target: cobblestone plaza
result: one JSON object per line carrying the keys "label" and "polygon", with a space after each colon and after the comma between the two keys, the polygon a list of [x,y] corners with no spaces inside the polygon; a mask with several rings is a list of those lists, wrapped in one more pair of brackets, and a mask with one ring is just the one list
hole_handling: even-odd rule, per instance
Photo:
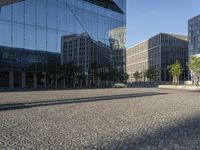
{"label": "cobblestone plaza", "polygon": [[200,92],[177,91],[152,88],[137,88],[135,89],[129,88],[127,89],[105,89],[83,90],[44,91],[22,92],[8,92],[0,93],[0,149],[13,149],[17,150],[26,149],[86,149],[92,150],[97,149],[131,149],[135,150],[139,149],[143,150],[166,149],[174,150],[185,149],[200,149]]}

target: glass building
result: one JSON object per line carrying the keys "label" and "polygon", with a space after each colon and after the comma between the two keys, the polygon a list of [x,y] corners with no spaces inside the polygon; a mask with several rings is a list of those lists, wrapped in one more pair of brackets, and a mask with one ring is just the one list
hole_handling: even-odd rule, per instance
{"label": "glass building", "polygon": [[199,15],[197,16],[196,16],[192,18],[188,21],[188,30],[189,46],[189,56],[195,55],[199,55],[200,53],[200,15]]}
{"label": "glass building", "polygon": [[[0,89],[11,88],[62,88],[67,82],[65,79],[65,72],[68,72],[61,62],[61,45],[62,37],[71,36],[69,35],[87,33],[92,40],[103,43],[112,49],[108,33],[114,29],[126,27],[126,0],[2,0],[0,3]],[[125,69],[125,61],[124,62],[121,67]],[[125,46],[120,45],[125,52]],[[121,60],[126,60],[123,54]],[[123,36],[116,39],[126,38]],[[124,41],[124,39],[120,39],[120,41]]]}
{"label": "glass building", "polygon": [[[194,17],[190,19],[189,18],[188,25],[188,36],[189,40],[188,44],[189,56],[189,60],[192,57],[200,57],[200,15],[198,15]],[[190,71],[189,74],[189,78],[191,78],[192,84],[197,84],[199,80],[198,74],[197,76],[193,71]]]}

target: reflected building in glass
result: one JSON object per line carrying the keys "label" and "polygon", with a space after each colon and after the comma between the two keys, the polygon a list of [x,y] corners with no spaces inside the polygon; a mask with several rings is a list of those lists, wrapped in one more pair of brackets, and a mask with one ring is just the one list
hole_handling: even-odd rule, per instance
{"label": "reflected building in glass", "polygon": [[[78,35],[79,34],[75,34],[64,36],[63,36],[61,42],[61,65],[72,63],[76,66],[79,66],[81,74],[85,76],[85,81],[84,85],[89,84],[88,82],[93,80],[92,77],[91,72],[95,69],[100,72],[101,70],[101,75],[106,73],[108,74],[110,69],[112,69],[111,61],[111,53],[112,49],[107,45],[99,41],[96,41],[91,38],[87,33],[85,33]],[[103,81],[109,81],[109,79],[108,78]],[[80,85],[83,85],[82,81]],[[100,74],[98,78],[101,77]]]}
{"label": "reflected building in glass", "polygon": [[[94,51],[104,54],[97,56],[101,56],[106,60],[97,65],[106,64],[106,68],[111,66],[112,61],[106,61],[111,57],[107,55],[114,49],[111,44],[109,35],[112,30],[121,28],[126,29],[126,0],[11,0],[2,0],[0,3],[0,88],[61,88],[65,85],[63,65],[66,60],[66,58],[62,52],[62,45],[63,47],[62,39],[74,35],[87,36],[89,42],[96,43]],[[87,50],[86,52],[81,63],[76,63],[76,59],[70,58],[76,65],[83,66],[83,61],[87,62]],[[84,63],[84,75],[90,74],[89,73],[90,66],[86,63]],[[86,46],[78,45],[80,51],[82,47],[91,51],[86,42]],[[116,40],[124,41],[125,36],[120,36]],[[122,42],[123,49],[123,53],[125,53],[125,42]],[[124,67],[122,66],[122,72],[125,72]],[[108,76],[105,80],[111,80]],[[121,58],[124,61],[123,65],[125,64],[125,59]],[[112,68],[104,70],[111,70]],[[116,32],[121,32],[117,30]]]}
{"label": "reflected building in glass", "polygon": [[[126,28],[124,27],[118,27],[120,28],[116,28],[109,31],[109,36],[110,44],[112,51],[112,68],[114,68],[118,73],[123,75],[124,73],[124,70],[126,70],[126,63],[125,65],[126,59],[126,46],[125,48],[126,40]],[[123,76],[122,76],[118,79],[122,81]]]}

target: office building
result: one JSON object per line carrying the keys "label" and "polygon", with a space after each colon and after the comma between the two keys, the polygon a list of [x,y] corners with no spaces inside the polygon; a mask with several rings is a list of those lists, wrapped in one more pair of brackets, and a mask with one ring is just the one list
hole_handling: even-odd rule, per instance
{"label": "office building", "polygon": [[135,81],[134,76],[135,71],[142,72],[148,69],[153,68],[159,70],[159,75],[157,78],[157,82],[171,81],[171,77],[168,71],[168,66],[172,65],[173,64],[178,60],[181,64],[183,69],[183,72],[180,78],[180,80],[187,80],[188,76],[188,69],[187,65],[188,59],[188,40],[187,36],[169,34],[161,33],[153,37],[128,49],[127,50],[127,72],[129,75],[129,82],[133,82]]}
{"label": "office building", "polygon": [[[188,25],[188,41],[189,39],[188,43],[189,55],[189,60],[192,56],[199,57],[200,57],[200,15],[199,15],[195,17],[194,17],[190,19],[189,18]],[[189,74],[189,78],[191,78],[192,82],[195,83],[199,80],[198,78],[200,77],[196,76],[192,71]]]}
{"label": "office building", "polygon": [[199,15],[195,17],[190,19],[188,22],[188,42],[189,44],[188,43],[189,51],[189,56],[193,55],[197,55],[200,54],[200,15]]}
{"label": "office building", "polygon": [[[99,43],[97,46],[103,47],[106,45],[110,48],[109,31],[118,28],[126,28],[126,0],[11,0],[1,0],[0,3],[0,78],[0,89],[32,88],[52,88],[63,87],[65,81],[63,79],[62,61],[64,60],[61,53],[62,41],[62,36],[69,36],[75,34],[80,35],[84,33],[87,33],[91,39]],[[50,57],[52,62],[47,62],[49,57]],[[5,77],[7,81],[3,83]],[[45,61],[41,61],[40,59],[45,59]],[[25,57],[28,55],[29,58]]]}

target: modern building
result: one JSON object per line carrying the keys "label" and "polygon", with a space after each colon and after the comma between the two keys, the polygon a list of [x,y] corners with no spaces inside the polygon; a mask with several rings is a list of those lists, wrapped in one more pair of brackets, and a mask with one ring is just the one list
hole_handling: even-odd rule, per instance
{"label": "modern building", "polygon": [[[199,57],[200,57],[200,15],[194,17],[190,19],[189,18],[188,25],[188,41],[189,39],[188,43],[189,55],[189,60],[192,56]],[[198,75],[197,77],[194,73],[190,72],[189,77],[191,77],[193,83],[197,83],[195,82],[198,81]]]}
{"label": "modern building", "polygon": [[157,78],[158,81],[169,81],[171,80],[171,76],[168,72],[168,66],[169,66],[174,63],[175,63],[177,59],[181,64],[183,69],[183,72],[180,78],[182,80],[187,80],[188,76],[188,68],[186,64],[187,64],[188,60],[188,40],[187,36],[169,34],[161,33],[153,37],[128,49],[127,50],[127,72],[129,75],[129,82],[133,82],[135,81],[134,76],[135,71],[142,72],[148,69],[153,68],[159,70],[160,74]]}
{"label": "modern building", "polygon": [[[0,89],[25,88],[46,88],[50,87],[52,88],[63,87],[64,83],[63,76],[62,63],[63,59],[61,51],[62,47],[62,36],[69,36],[75,34],[80,35],[83,33],[87,33],[91,39],[102,44],[98,44],[97,47],[104,47],[101,45],[106,45],[111,47],[109,37],[109,31],[118,28],[126,28],[126,0],[1,0],[0,3]],[[26,67],[30,65],[35,67]]]}
{"label": "modern building", "polygon": [[200,54],[200,15],[197,16],[192,18],[188,21],[188,42],[189,44],[188,43],[189,51],[189,56],[193,55],[197,55]]}

